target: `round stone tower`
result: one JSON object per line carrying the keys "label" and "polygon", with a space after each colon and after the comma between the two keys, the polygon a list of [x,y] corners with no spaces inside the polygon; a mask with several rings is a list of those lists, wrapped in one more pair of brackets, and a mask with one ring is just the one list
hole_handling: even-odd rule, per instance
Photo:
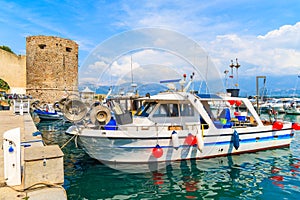
{"label": "round stone tower", "polygon": [[50,36],[30,36],[26,38],[26,87],[26,93],[34,98],[38,99],[42,102],[47,102],[52,103],[59,100],[63,97],[65,97],[69,94],[78,93],[78,44],[71,40]]}

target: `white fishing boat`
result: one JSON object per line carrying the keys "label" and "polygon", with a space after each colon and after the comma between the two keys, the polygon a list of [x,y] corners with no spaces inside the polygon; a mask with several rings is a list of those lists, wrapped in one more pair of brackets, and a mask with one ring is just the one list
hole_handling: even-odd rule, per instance
{"label": "white fishing boat", "polygon": [[[143,101],[143,105],[134,116],[123,108],[116,102],[111,101],[105,106],[101,105],[91,108],[89,112],[84,103],[80,103],[80,100],[71,100],[66,103],[67,107],[73,107],[68,105],[75,104],[74,108],[78,108],[77,112],[65,110],[65,117],[77,122],[65,132],[79,137],[79,143],[89,156],[105,163],[143,163],[192,159],[200,159],[252,152],[289,146],[296,130],[300,129],[300,124],[283,121],[270,122],[261,120],[250,101],[246,98],[232,97],[228,95],[189,93],[188,88],[192,80],[186,86],[179,90],[167,91],[151,96],[138,99]],[[247,109],[242,112],[238,111],[240,106]]]}
{"label": "white fishing boat", "polygon": [[280,99],[270,99],[268,100],[264,103],[259,106],[260,108],[260,112],[265,112],[265,113],[269,112],[284,113],[285,113],[285,103]]}
{"label": "white fishing boat", "polygon": [[292,100],[289,106],[287,106],[286,110],[285,108],[286,114],[293,115],[300,115],[300,100]]}

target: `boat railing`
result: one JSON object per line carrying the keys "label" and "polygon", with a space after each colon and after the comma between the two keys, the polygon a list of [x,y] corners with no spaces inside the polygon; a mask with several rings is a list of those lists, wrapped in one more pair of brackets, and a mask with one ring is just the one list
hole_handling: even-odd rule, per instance
{"label": "boat railing", "polygon": [[[187,122],[183,125],[184,124],[155,124],[135,125],[131,124],[121,125],[102,125],[98,126],[91,124],[86,125],[85,128],[95,129],[104,130],[113,130],[142,131],[163,131],[161,130],[168,131],[191,131],[200,130],[202,127],[201,123],[199,122]],[[204,130],[205,129],[209,128],[207,124],[203,124],[203,125]]]}

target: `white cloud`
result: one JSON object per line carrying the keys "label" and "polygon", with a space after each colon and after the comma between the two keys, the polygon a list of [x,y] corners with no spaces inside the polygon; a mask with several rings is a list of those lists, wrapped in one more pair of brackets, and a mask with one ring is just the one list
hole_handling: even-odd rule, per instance
{"label": "white cloud", "polygon": [[[179,78],[181,73],[186,73],[191,71],[189,64],[180,58],[168,52],[164,52],[160,50],[149,49],[145,49],[134,53],[130,55],[125,55],[120,57],[111,64],[111,66],[105,65],[104,62],[97,62],[92,65],[94,69],[98,69],[102,68],[102,74],[99,81],[104,83],[109,79],[119,84],[127,82],[131,82],[132,74],[135,82],[158,82],[163,79],[170,79]],[[112,82],[109,83],[112,84]]]}
{"label": "white cloud", "polygon": [[97,70],[98,71],[106,67],[107,67],[107,63],[105,63],[105,62],[101,60],[102,61],[98,61],[94,63],[89,66],[89,69],[93,70]]}
{"label": "white cloud", "polygon": [[293,25],[285,25],[276,30],[271,31],[266,34],[255,37],[253,36],[243,36],[231,34],[232,35],[223,35],[217,36],[215,40],[206,44],[208,51],[211,52],[215,62],[219,69],[225,69],[230,63],[231,59],[239,58],[240,62],[246,64],[241,66],[241,73],[246,72],[246,75],[260,75],[263,73],[277,75],[288,75],[300,73],[300,64],[299,60],[300,54],[300,22]]}
{"label": "white cloud", "polygon": [[[124,27],[130,28],[145,27],[160,27],[167,28],[181,32],[191,38],[197,40],[199,44],[203,45],[207,52],[221,72],[228,67],[231,59],[239,58],[242,65],[241,72],[250,75],[262,75],[259,73],[273,74],[278,75],[299,73],[300,69],[300,65],[297,60],[299,58],[300,46],[300,22],[293,25],[283,25],[263,35],[261,34],[262,30],[266,30],[276,24],[281,22],[269,23],[275,20],[284,19],[287,13],[281,12],[274,16],[272,12],[279,11],[282,6],[288,6],[288,3],[279,5],[274,1],[274,7],[270,10],[270,16],[266,16],[265,9],[269,7],[269,2],[263,2],[258,6],[256,1],[247,2],[233,1],[227,2],[216,0],[215,1],[203,2],[164,1],[147,1],[142,3],[143,5],[138,7],[136,3],[130,4],[127,3],[121,4],[123,11],[120,17],[127,20],[120,20],[120,24]],[[253,8],[257,8],[255,14],[251,12]],[[158,43],[166,42],[158,39]],[[296,11],[292,11],[287,14],[292,14]],[[222,9],[216,9],[223,5]],[[269,24],[263,25],[264,21]],[[260,17],[264,17],[263,21]]]}
{"label": "white cloud", "polygon": [[294,25],[284,25],[279,28],[280,29],[274,30],[273,30],[269,32],[265,35],[259,35],[258,38],[261,39],[283,39],[283,36],[294,36],[299,35],[300,31],[300,22],[299,22]]}

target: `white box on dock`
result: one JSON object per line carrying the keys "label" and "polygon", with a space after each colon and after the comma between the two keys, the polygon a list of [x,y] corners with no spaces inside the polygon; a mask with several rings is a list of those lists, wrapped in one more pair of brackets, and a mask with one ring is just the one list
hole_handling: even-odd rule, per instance
{"label": "white box on dock", "polygon": [[14,113],[20,113],[21,115],[21,107],[24,114],[25,113],[30,113],[30,101],[28,98],[27,100],[17,99],[18,100],[13,100],[13,105],[14,105],[13,109]]}
{"label": "white box on dock", "polygon": [[64,176],[63,157],[64,155],[58,145],[48,145],[50,146],[34,147],[24,148],[24,160],[23,177],[23,181],[22,181],[24,189],[34,186],[40,186],[44,184],[63,184],[64,180]]}

